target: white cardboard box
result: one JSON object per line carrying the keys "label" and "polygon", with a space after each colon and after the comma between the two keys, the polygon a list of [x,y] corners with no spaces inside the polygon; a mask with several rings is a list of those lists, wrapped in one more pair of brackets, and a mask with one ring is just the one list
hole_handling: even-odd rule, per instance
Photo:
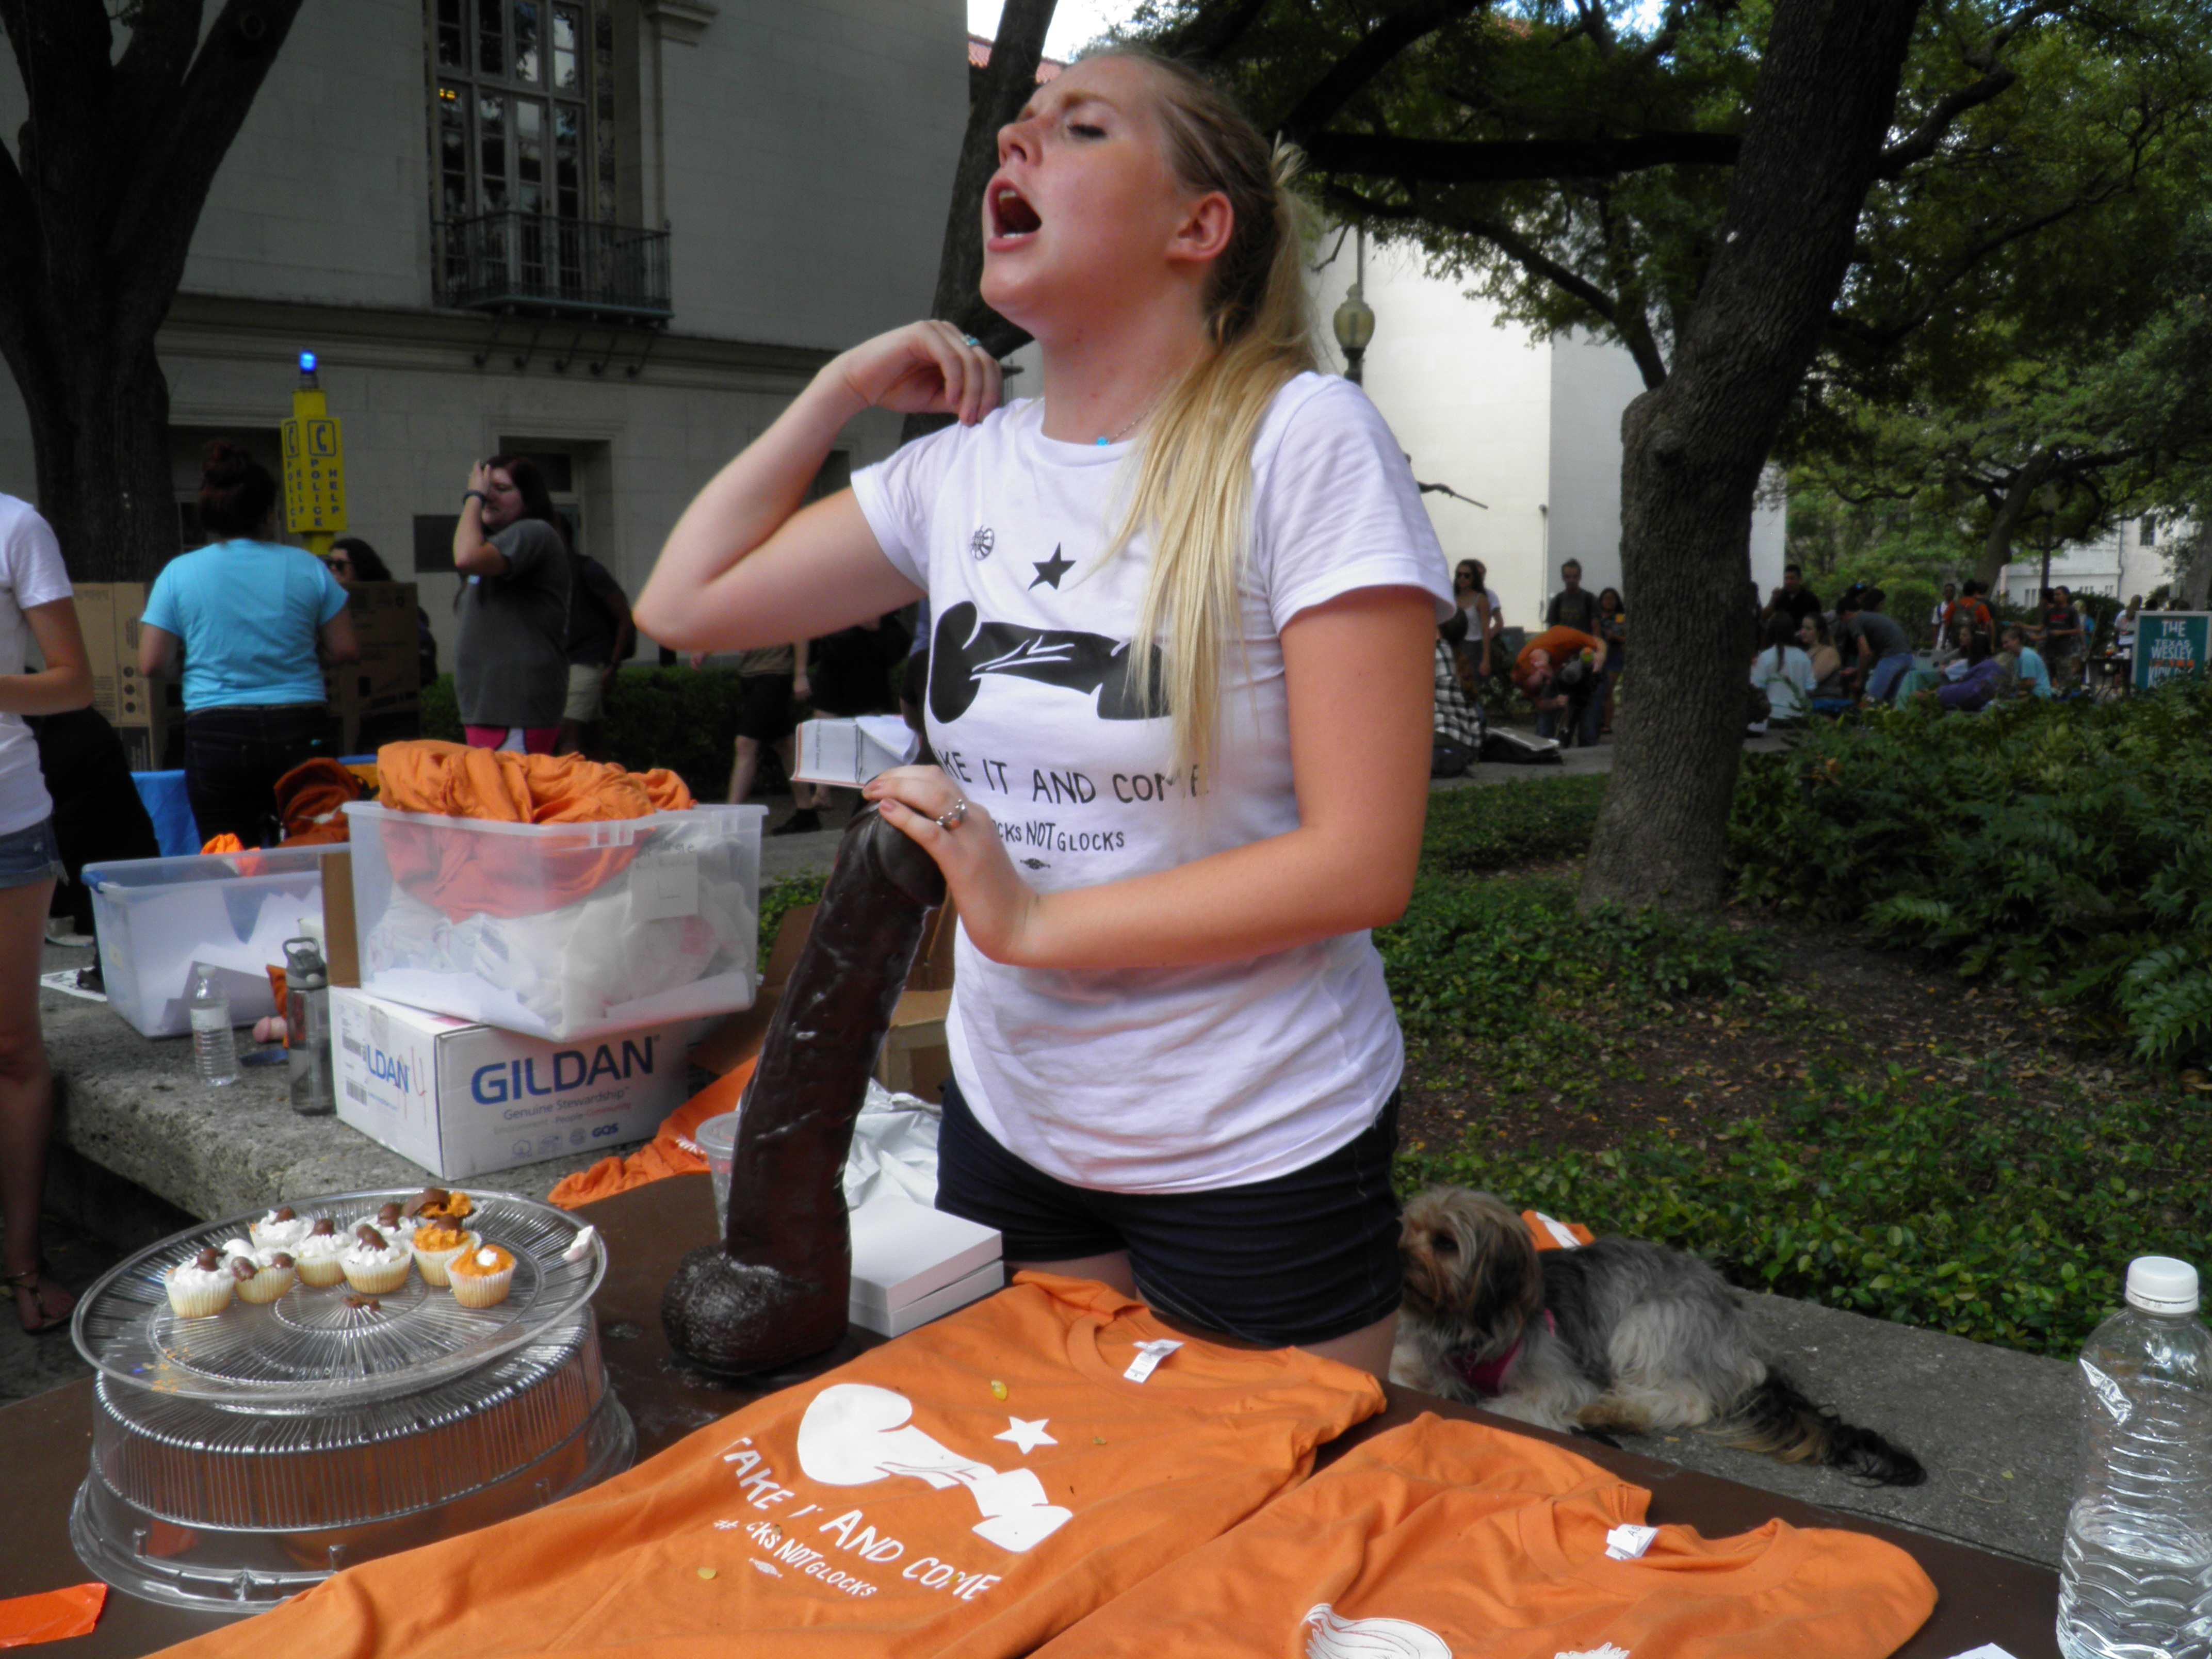
{"label": "white cardboard box", "polygon": [[919,751],[919,739],[899,715],[865,715],[849,719],[817,719],[799,724],[797,763],[791,775],[795,781],[857,787],[886,769],[911,763]]}
{"label": "white cardboard box", "polygon": [[955,1282],[892,1310],[863,1302],[856,1291],[848,1308],[850,1322],[888,1337],[899,1336],[1001,1289],[1006,1281],[1003,1261],[994,1261]]}
{"label": "white cardboard box", "polygon": [[343,1121],[447,1181],[455,1181],[570,1153],[647,1139],[687,1094],[689,1044],[696,1023],[646,1027],[563,1044],[464,1021],[377,998],[360,990],[335,988],[329,993],[337,1115]]}
{"label": "white cardboard box", "polygon": [[[850,1214],[853,1306],[867,1308],[878,1316],[896,1313],[998,1262],[1002,1254],[1000,1235],[994,1230],[885,1192],[872,1195]],[[883,1324],[863,1321],[872,1329],[884,1329]]]}

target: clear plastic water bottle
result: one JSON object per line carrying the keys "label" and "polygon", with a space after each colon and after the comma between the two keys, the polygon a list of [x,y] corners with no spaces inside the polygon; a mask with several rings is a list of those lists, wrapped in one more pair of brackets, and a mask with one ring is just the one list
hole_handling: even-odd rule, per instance
{"label": "clear plastic water bottle", "polygon": [[195,963],[188,1004],[195,1071],[203,1085],[222,1086],[234,1083],[239,1076],[234,1036],[228,1000],[216,970],[203,963]]}
{"label": "clear plastic water bottle", "polygon": [[2089,1425],[2087,1455],[2064,1538],[2057,1632],[2067,1659],[2212,1659],[2212,1334],[2198,1319],[2199,1280],[2192,1266],[2171,1258],[2150,1255],[2130,1264],[2125,1308],[2097,1328],[2081,1357]]}

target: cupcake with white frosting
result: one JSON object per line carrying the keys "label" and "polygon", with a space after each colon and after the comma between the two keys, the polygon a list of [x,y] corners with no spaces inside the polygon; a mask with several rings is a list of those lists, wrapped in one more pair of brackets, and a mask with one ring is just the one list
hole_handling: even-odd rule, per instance
{"label": "cupcake with white frosting", "polygon": [[410,1243],[414,1234],[421,1224],[416,1218],[405,1214],[400,1203],[395,1200],[384,1203],[375,1212],[358,1218],[354,1225],[369,1224],[388,1239]]}
{"label": "cupcake with white frosting", "polygon": [[339,1232],[332,1218],[322,1217],[313,1222],[307,1236],[291,1251],[301,1282],[313,1288],[327,1288],[339,1284],[344,1277],[341,1259],[356,1241],[351,1234]]}
{"label": "cupcake with white frosting", "polygon": [[239,1299],[250,1304],[261,1305],[274,1302],[290,1290],[297,1276],[295,1258],[285,1250],[256,1249],[246,1239],[233,1239],[222,1247],[227,1264],[235,1281],[235,1293]]}
{"label": "cupcake with white frosting", "polygon": [[227,1258],[213,1248],[201,1249],[196,1257],[169,1269],[163,1280],[172,1310],[181,1318],[197,1318],[217,1316],[229,1305],[237,1282],[229,1269]]}
{"label": "cupcake with white frosting", "polygon": [[386,1295],[398,1291],[405,1283],[411,1258],[407,1244],[386,1237],[373,1226],[364,1223],[355,1229],[352,1241],[340,1259],[343,1276],[355,1291],[365,1295]]}
{"label": "cupcake with white frosting", "polygon": [[311,1218],[301,1216],[289,1205],[274,1208],[250,1224],[251,1242],[257,1249],[292,1252],[308,1234],[313,1224]]}

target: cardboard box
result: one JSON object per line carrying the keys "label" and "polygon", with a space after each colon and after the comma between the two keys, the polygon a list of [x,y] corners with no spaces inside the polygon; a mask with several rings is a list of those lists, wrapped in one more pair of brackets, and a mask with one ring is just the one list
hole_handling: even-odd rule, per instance
{"label": "cardboard box", "polygon": [[356,588],[348,608],[361,652],[357,661],[324,671],[325,691],[333,715],[341,723],[343,753],[361,753],[361,736],[364,723],[390,724],[389,717],[418,713],[420,696],[416,586],[413,583],[364,583]]}
{"label": "cardboard box", "polygon": [[878,1194],[851,1212],[852,1277],[848,1310],[854,1323],[892,1336],[999,1288],[1004,1281],[1001,1237],[996,1231],[891,1194]]}
{"label": "cardboard box", "polygon": [[551,1158],[642,1140],[688,1096],[687,1040],[696,1023],[677,1023],[562,1045],[409,1007],[353,989],[332,988],[330,996],[338,1119],[447,1181],[460,1180]]}
{"label": "cardboard box", "polygon": [[173,739],[180,742],[183,714],[180,687],[176,681],[149,680],[138,674],[140,623],[149,589],[143,583],[85,583],[75,587],[75,604],[85,641],[93,685],[93,707],[118,731],[132,771],[164,769],[175,757],[170,753]]}

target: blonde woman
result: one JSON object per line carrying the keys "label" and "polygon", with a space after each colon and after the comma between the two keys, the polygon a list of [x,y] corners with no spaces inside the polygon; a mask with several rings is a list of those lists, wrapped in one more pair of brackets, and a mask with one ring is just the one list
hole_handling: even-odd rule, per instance
{"label": "blonde woman", "polygon": [[[1044,396],[1003,407],[991,356],[943,323],[915,324],[842,355],[686,510],[637,606],[641,627],[672,646],[727,647],[819,635],[927,595],[933,619],[926,716],[939,768],[900,769],[866,792],[943,867],[961,914],[939,1204],[1000,1229],[1010,1262],[1102,1279],[1194,1325],[1386,1369],[1401,1280],[1389,1174],[1402,1047],[1369,930],[1401,915],[1415,877],[1425,801],[1434,629],[1453,609],[1444,564],[1397,441],[1355,385],[1316,373],[1302,305],[1296,204],[1266,143],[1216,91],[1179,68],[1131,54],[1092,57],[1046,86],[999,138],[1001,165],[986,192],[983,296],[1040,343]],[[860,474],[850,490],[799,510],[807,485],[843,423],[866,406],[954,413],[958,422]]]}

